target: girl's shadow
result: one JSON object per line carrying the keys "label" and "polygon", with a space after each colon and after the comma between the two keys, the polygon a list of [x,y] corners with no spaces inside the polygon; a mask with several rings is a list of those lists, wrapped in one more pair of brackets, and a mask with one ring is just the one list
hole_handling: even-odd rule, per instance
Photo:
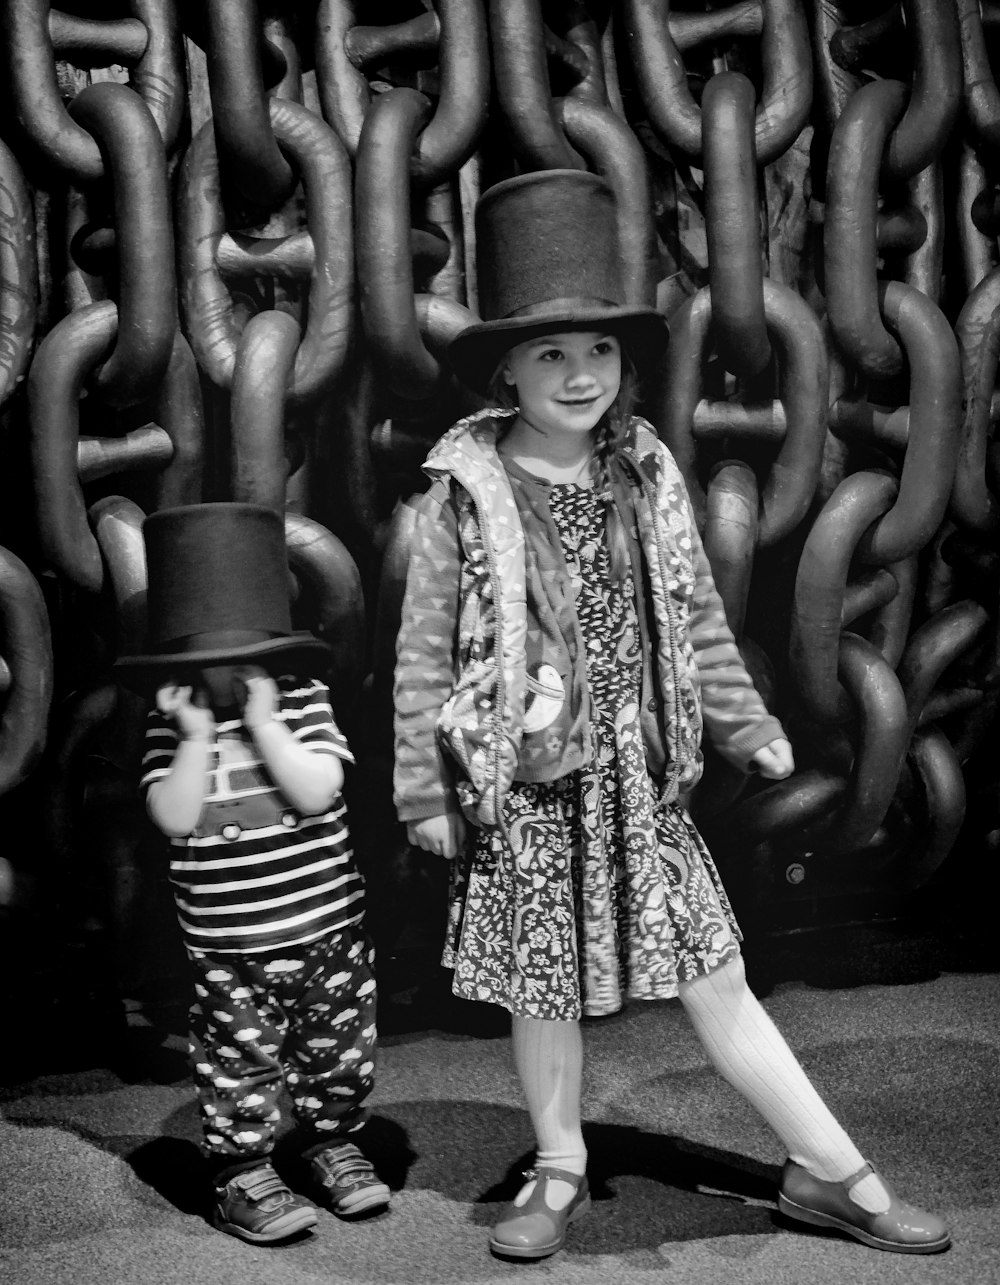
{"label": "girl's shadow", "polygon": [[[697,1144],[675,1136],[652,1134],[624,1124],[584,1124],[588,1155],[588,1177],[595,1215],[574,1225],[573,1248],[579,1253],[601,1253],[657,1247],[665,1240],[684,1241],[731,1235],[773,1234],[779,1168],[733,1153]],[[534,1159],[528,1151],[509,1167],[503,1178],[479,1195],[474,1220],[485,1226],[496,1219],[496,1204],[513,1199]]]}

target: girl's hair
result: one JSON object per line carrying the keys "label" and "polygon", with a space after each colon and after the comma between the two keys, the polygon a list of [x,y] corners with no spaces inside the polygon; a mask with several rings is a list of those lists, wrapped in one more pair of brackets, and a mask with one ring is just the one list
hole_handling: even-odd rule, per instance
{"label": "girl's hair", "polygon": [[[611,577],[618,583],[625,578],[630,566],[628,541],[622,517],[614,501],[612,489],[612,479],[638,397],[638,378],[634,362],[625,347],[621,345],[621,380],[618,394],[597,425],[593,463],[595,487],[605,509],[605,526]],[[505,356],[497,366],[487,387],[487,404],[511,411],[518,410],[515,388],[504,379]]]}

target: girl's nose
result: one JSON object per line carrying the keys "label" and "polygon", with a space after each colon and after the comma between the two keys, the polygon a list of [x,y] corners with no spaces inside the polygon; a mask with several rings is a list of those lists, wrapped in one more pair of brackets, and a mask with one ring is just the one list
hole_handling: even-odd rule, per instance
{"label": "girl's nose", "polygon": [[574,384],[586,384],[592,382],[595,377],[589,362],[582,358],[572,358],[567,369],[567,382]]}

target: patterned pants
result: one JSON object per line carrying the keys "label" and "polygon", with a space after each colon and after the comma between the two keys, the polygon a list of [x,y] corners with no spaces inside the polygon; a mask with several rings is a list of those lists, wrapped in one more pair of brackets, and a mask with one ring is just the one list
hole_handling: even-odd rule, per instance
{"label": "patterned pants", "polygon": [[283,1086],[289,1091],[295,1118],[312,1135],[304,1145],[340,1137],[360,1128],[366,1119],[363,1103],[372,1089],[376,1041],[376,993],[372,948],[360,927],[353,927],[305,946],[287,948],[277,954],[210,954],[189,948],[188,954],[195,972],[195,1000],[190,1011],[190,1051],[202,1117],[205,1153],[214,1158],[250,1159],[271,1153],[280,1116],[278,1101]]}

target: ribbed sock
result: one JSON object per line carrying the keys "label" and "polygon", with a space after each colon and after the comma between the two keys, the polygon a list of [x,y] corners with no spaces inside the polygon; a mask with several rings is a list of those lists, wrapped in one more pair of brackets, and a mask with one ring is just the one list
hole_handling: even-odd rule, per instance
{"label": "ribbed sock", "polygon": [[[521,1081],[537,1141],[536,1163],[561,1168],[579,1176],[585,1173],[587,1154],[581,1127],[582,1036],[578,1022],[515,1017],[512,1021],[512,1046],[515,1065]],[[548,1183],[546,1195],[548,1203],[555,1209],[564,1208],[575,1195],[576,1187],[554,1179]],[[514,1203],[523,1203],[530,1195],[535,1183],[529,1181]]]}
{"label": "ribbed sock", "polygon": [[[739,959],[680,987],[680,998],[706,1051],[719,1073],[754,1105],[785,1145],[791,1158],[819,1179],[841,1182],[864,1166],[864,1158],[824,1103],[779,1031],[747,985],[743,962]],[[851,1198],[867,1212],[878,1213],[888,1209],[891,1198],[875,1173],[864,1177],[850,1189]]]}

